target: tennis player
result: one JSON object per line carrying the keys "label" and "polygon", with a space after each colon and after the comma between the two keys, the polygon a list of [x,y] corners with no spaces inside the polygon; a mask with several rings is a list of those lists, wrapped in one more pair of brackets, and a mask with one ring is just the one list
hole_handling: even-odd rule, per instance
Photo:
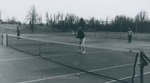
{"label": "tennis player", "polygon": [[85,46],[85,35],[82,29],[82,27],[79,27],[79,30],[76,36],[76,38],[79,38],[79,51],[77,52],[82,52],[80,53],[84,54],[86,53]]}
{"label": "tennis player", "polygon": [[20,28],[19,30],[20,26],[20,23],[17,27],[17,31],[16,29],[17,35],[17,39],[20,39]]}
{"label": "tennis player", "polygon": [[128,29],[128,43],[131,43],[132,39],[132,35],[133,33],[130,27]]}

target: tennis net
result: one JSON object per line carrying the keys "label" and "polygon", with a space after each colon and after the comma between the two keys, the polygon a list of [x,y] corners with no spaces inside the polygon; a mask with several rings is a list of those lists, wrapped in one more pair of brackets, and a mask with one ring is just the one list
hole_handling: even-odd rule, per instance
{"label": "tennis net", "polygon": [[[49,41],[31,38],[22,37],[18,37],[13,35],[9,35],[7,36],[8,41],[7,39],[8,46],[20,51],[31,54],[37,56],[41,56],[43,59],[51,61],[71,68],[76,69],[82,71],[79,73],[89,73],[101,78],[105,78],[111,81],[119,83],[131,83],[131,77],[133,73],[133,67],[135,59],[135,53],[127,52],[116,51],[112,50],[104,49],[92,46],[86,46],[86,49],[87,53],[83,55],[83,54],[77,52],[79,47],[79,45],[78,44],[68,43],[53,41]],[[129,78],[130,79],[125,79],[125,78]]]}

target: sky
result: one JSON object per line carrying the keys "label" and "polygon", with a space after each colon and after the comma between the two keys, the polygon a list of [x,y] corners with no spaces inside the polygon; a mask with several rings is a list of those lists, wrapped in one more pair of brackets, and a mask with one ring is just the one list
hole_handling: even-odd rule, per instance
{"label": "sky", "polygon": [[66,13],[70,13],[75,14],[75,15],[80,17],[87,18],[94,17],[98,19],[104,19],[109,18],[107,19],[112,19],[117,15],[125,15],[129,17],[133,17],[133,18],[141,11],[145,11],[149,16],[150,14],[150,4],[149,6],[150,0],[0,0],[0,5],[1,17],[4,21],[5,20],[8,18],[16,17],[16,19],[22,22],[25,22],[26,15],[27,15],[30,8],[34,5],[36,8],[37,12],[41,15],[42,15],[43,22],[45,22],[45,13],[47,12],[51,14],[57,14],[58,12],[66,14]]}

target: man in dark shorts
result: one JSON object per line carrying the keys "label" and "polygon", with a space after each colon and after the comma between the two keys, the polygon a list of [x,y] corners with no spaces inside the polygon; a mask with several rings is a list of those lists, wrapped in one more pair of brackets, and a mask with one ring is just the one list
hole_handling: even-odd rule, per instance
{"label": "man in dark shorts", "polygon": [[83,31],[82,32],[82,27],[79,27],[79,30],[76,36],[76,38],[79,38],[79,51],[77,52],[82,52],[80,53],[84,54],[86,53],[85,46],[85,35]]}
{"label": "man in dark shorts", "polygon": [[20,28],[19,30],[20,26],[20,23],[17,27],[17,31],[16,29],[17,35],[17,39],[20,39]]}

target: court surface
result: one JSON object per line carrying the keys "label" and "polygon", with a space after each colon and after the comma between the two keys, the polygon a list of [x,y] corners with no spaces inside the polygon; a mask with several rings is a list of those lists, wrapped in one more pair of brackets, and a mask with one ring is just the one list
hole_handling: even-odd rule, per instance
{"label": "court surface", "polygon": [[[92,48],[88,48],[87,51],[86,55],[83,55],[76,52],[78,48],[66,47],[65,48],[70,48],[70,49],[69,53],[66,53],[64,47],[65,46],[58,46],[60,50],[59,51],[54,50],[53,49],[51,53],[48,53],[51,51],[47,50],[42,50],[41,55],[46,58],[51,60],[53,60],[51,61],[44,59],[39,56],[34,55],[16,50],[11,47],[7,47],[0,45],[0,68],[1,66],[0,71],[1,75],[0,77],[1,83],[124,83],[114,80],[116,79],[112,79],[104,77],[104,76],[108,76],[129,83],[131,83],[132,73],[133,64],[135,57],[133,57],[137,54],[133,52],[129,52],[129,50],[134,50],[132,51],[139,49],[144,48],[146,53],[149,57],[148,47],[149,47],[147,42],[140,41],[139,42],[135,41],[134,42],[136,43],[131,44],[127,44],[125,40],[112,40],[111,38],[111,42],[105,39],[98,40],[94,41],[96,40],[87,39],[87,44]],[[26,51],[29,52],[37,52],[37,51],[32,43],[34,42],[28,42],[28,44],[21,46],[21,44],[13,48],[17,48],[21,47],[22,50],[27,49]],[[148,67],[145,67],[144,83],[149,83],[150,81],[149,79],[150,75],[150,66],[146,66]],[[49,40],[49,38],[55,40],[59,40],[62,42],[67,40],[61,37],[56,37],[50,36],[45,38],[43,38]],[[45,48],[52,49],[52,48],[59,49],[54,44],[54,46],[47,44],[42,44],[44,45],[43,49]],[[135,83],[140,83],[139,80],[138,67],[137,69],[137,73],[135,79]],[[100,76],[89,73],[82,71],[79,70],[82,69],[102,75],[102,76]],[[70,43],[75,43],[79,41],[72,39],[68,39],[67,42]],[[52,61],[54,61],[61,63],[66,65],[64,65],[58,64]],[[114,42],[116,41],[120,41],[118,43]],[[141,45],[141,42],[145,43]],[[73,67],[68,67],[68,66],[72,66]],[[75,69],[75,68],[79,68],[80,69]],[[20,42],[23,40],[19,40]],[[51,54],[51,56],[47,55]],[[39,38],[42,39],[43,37]],[[14,44],[9,44],[12,45]]]}

